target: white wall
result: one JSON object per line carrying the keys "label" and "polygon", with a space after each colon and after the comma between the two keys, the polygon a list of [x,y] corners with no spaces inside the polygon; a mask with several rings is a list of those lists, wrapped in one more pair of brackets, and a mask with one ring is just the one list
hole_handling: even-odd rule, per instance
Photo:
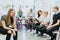
{"label": "white wall", "polygon": [[[12,5],[14,5],[14,9],[16,10],[16,14],[17,12],[19,7],[21,6],[22,9],[24,13],[23,17],[24,16],[26,16],[30,8],[32,8],[33,10],[34,4],[34,0],[4,0],[0,0],[0,18],[1,16],[1,15],[6,14],[8,10],[8,9],[12,7]],[[52,13],[52,8],[55,4],[56,5],[60,7],[60,0],[35,0],[35,10],[33,11],[37,12],[40,8],[40,10],[48,11],[49,12],[49,16],[52,16],[53,12]],[[13,1],[13,3],[11,2]],[[7,5],[9,6],[6,6]]]}

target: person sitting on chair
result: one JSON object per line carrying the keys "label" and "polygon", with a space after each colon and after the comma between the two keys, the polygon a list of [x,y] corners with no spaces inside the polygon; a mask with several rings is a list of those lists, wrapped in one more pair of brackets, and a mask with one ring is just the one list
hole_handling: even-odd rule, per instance
{"label": "person sitting on chair", "polygon": [[35,15],[32,10],[31,8],[30,11],[27,15],[29,24],[28,22],[30,30],[30,33],[32,31],[33,23],[35,16]]}
{"label": "person sitting on chair", "polygon": [[42,30],[42,33],[45,33],[51,36],[51,40],[56,40],[56,34],[53,34],[54,31],[59,30],[60,24],[60,12],[57,11],[59,11],[59,7],[58,6],[54,6],[56,7],[53,7],[53,12],[55,12],[54,16],[53,14],[53,19],[52,24],[50,24],[45,28]]}
{"label": "person sitting on chair", "polygon": [[0,29],[0,33],[8,35],[6,36],[6,40],[10,40],[12,33],[13,35],[13,39],[16,40],[17,40],[17,34],[16,23],[15,14],[15,10],[11,8],[10,8],[7,15],[3,15],[1,18],[1,24]]}
{"label": "person sitting on chair", "polygon": [[35,31],[36,27],[36,26],[40,25],[40,21],[38,20],[40,17],[42,13],[42,11],[40,10],[38,10],[38,14],[36,15],[38,15],[36,19],[35,17],[34,24],[33,30],[34,29]]}
{"label": "person sitting on chair", "polygon": [[43,34],[41,30],[45,28],[45,27],[49,25],[49,21],[48,12],[46,10],[43,14],[42,21],[39,26],[37,26],[36,30],[38,30],[41,34],[42,37],[43,35]]}

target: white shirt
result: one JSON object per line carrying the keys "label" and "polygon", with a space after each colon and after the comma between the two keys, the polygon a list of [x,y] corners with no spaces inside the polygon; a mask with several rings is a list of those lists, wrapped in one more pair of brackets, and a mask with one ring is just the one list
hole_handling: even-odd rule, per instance
{"label": "white shirt", "polygon": [[36,15],[32,12],[33,13],[28,13],[27,17],[30,18],[30,17],[34,18],[35,16]]}
{"label": "white shirt", "polygon": [[41,16],[37,19],[41,22],[49,22],[49,17],[44,17],[43,15]]}

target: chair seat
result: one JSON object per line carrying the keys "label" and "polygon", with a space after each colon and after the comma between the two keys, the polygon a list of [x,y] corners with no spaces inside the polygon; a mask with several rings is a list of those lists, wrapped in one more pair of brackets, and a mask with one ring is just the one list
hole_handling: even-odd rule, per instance
{"label": "chair seat", "polygon": [[59,33],[60,31],[60,30],[56,30],[58,31],[54,31],[53,33]]}

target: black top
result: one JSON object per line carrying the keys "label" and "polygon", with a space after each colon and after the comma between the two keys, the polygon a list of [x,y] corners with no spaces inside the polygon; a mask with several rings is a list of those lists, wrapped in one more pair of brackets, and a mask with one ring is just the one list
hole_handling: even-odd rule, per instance
{"label": "black top", "polygon": [[[58,20],[60,20],[60,12],[58,13],[53,15],[53,24],[52,25],[56,23],[57,23]],[[59,27],[60,25],[60,24],[58,25]]]}

